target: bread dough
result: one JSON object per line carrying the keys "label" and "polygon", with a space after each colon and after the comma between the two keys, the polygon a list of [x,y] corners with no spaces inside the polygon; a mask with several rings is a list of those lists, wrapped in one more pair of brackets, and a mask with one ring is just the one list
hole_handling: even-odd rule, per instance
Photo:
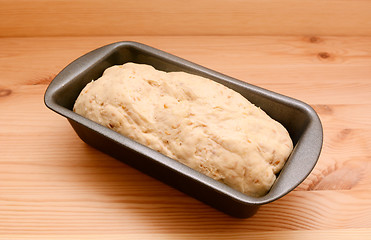
{"label": "bread dough", "polygon": [[292,150],[293,144],[287,131],[281,124],[272,119],[264,112],[252,104],[240,94],[214,81],[198,76],[182,72],[168,72],[159,71],[148,65],[131,63],[118,66],[113,66],[105,70],[103,75],[98,80],[90,82],[82,91],[76,101],[73,110],[77,113],[130,138],[184,164],[245,194],[256,197],[265,195],[270,189],[276,178],[275,174],[279,172]]}

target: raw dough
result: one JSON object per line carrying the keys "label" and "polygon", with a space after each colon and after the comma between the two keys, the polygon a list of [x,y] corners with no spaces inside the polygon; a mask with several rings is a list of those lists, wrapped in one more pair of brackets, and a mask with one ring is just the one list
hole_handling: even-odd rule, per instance
{"label": "raw dough", "polygon": [[112,129],[132,139],[184,164],[241,192],[251,196],[257,197],[265,195],[270,189],[276,178],[275,174],[279,172],[292,150],[293,144],[288,133],[285,128],[238,93],[224,86],[206,78],[182,72],[165,72],[156,70],[151,66],[143,64],[127,63],[123,65],[109,67],[99,79],[90,83],[83,89],[75,103],[73,111],[102,125]]}

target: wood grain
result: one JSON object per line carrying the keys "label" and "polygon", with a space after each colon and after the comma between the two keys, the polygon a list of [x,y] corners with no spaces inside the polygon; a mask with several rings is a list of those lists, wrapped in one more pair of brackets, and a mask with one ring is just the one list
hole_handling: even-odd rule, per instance
{"label": "wood grain", "polygon": [[[315,41],[305,37],[258,37],[228,36],[222,37],[202,36],[178,37],[134,36],[130,37],[92,37],[0,38],[0,239],[211,239],[371,239],[371,155],[369,151],[371,147],[371,80],[371,37],[317,37]],[[164,50],[245,81],[303,100],[313,106],[320,116],[324,129],[324,145],[320,159],[313,172],[298,188],[278,201],[262,206],[256,215],[249,219],[238,219],[232,218],[158,181],[151,178],[84,144],[76,135],[66,120],[46,108],[43,102],[43,95],[48,84],[61,69],[77,57],[99,46],[119,40],[136,40]],[[330,57],[317,57],[325,51]]]}
{"label": "wood grain", "polygon": [[236,234],[232,233],[226,234],[215,234],[211,233],[195,235],[193,234],[171,234],[173,235],[156,233],[138,234],[109,234],[101,235],[97,234],[91,235],[72,235],[68,234],[56,236],[54,235],[37,235],[33,234],[21,235],[3,235],[7,240],[22,239],[39,239],[41,240],[46,239],[54,240],[67,239],[74,240],[89,239],[93,240],[104,239],[116,240],[123,239],[143,239],[168,240],[190,239],[190,237],[197,239],[224,239],[233,237],[235,239],[241,239],[264,240],[270,239],[283,240],[294,240],[299,239],[304,240],[317,239],[340,240],[364,240],[369,238],[370,229],[351,229],[345,230],[326,231],[320,230],[312,231],[314,230],[306,231],[273,231],[269,232],[263,231],[257,231],[252,235],[250,232],[242,234]]}
{"label": "wood grain", "polygon": [[[313,104],[367,104],[371,103],[368,90],[369,76],[371,76],[371,61],[369,57],[371,53],[371,37],[349,37],[345,38],[327,37],[316,37],[315,41],[305,37],[243,37],[239,36],[225,37],[199,37],[195,38],[183,36],[175,37],[166,36],[160,37],[139,36],[135,37],[123,37],[71,38],[4,38],[0,43],[1,50],[0,57],[0,88],[6,89],[4,85],[29,85],[46,84],[66,65],[86,52],[106,44],[117,41],[132,40],[141,42],[182,57],[236,78]],[[329,53],[331,59],[322,59],[317,56],[324,52]],[[300,92],[297,88],[304,88],[306,92]]]}
{"label": "wood grain", "polygon": [[227,1],[197,0],[180,1],[162,0],[150,0],[130,1],[108,0],[104,1],[94,0],[61,0],[57,1],[35,0],[31,1],[23,0],[0,0],[0,36],[64,36],[151,35],[308,35],[354,35],[371,36],[371,23],[370,19],[371,1],[359,0],[346,1],[342,0],[321,1],[307,0],[282,0],[278,1],[258,0],[231,0]]}

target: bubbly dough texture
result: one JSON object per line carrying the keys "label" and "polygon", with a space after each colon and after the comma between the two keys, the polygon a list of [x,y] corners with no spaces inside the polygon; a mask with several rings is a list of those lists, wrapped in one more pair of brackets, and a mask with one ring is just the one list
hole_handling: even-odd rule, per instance
{"label": "bubbly dough texture", "polygon": [[285,128],[238,93],[224,86],[206,78],[182,72],[168,72],[159,71],[148,65],[131,63],[108,68],[100,78],[90,83],[83,89],[75,103],[73,110],[79,114],[130,138],[184,164],[241,192],[254,197],[263,196],[268,192],[276,178],[275,174],[279,172],[292,150],[293,144],[288,133]]}

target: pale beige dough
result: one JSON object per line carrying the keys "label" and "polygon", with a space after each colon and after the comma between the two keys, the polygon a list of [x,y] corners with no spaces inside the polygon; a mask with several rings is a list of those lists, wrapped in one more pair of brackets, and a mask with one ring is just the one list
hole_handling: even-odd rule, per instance
{"label": "pale beige dough", "polygon": [[248,195],[257,197],[265,195],[272,185],[276,178],[275,174],[279,172],[292,150],[293,144],[288,133],[285,128],[238,93],[224,86],[206,78],[181,72],[165,72],[156,70],[151,65],[127,63],[123,65],[108,68],[98,80],[90,82],[81,92],[74,106],[73,110],[77,113],[100,124],[120,133],[167,156],[177,160],[206,175],[224,183],[237,190]]}

